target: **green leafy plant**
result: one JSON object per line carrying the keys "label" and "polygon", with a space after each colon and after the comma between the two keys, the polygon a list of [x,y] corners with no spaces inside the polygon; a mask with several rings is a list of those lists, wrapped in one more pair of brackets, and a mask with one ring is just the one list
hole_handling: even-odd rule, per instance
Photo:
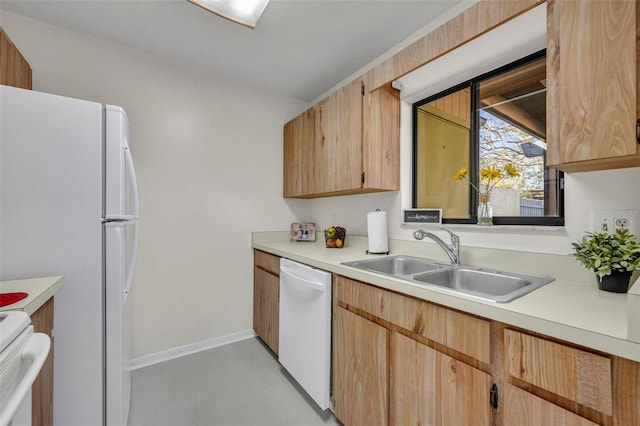
{"label": "green leafy plant", "polygon": [[613,235],[606,233],[587,233],[580,243],[571,243],[575,251],[574,255],[580,263],[584,265],[587,269],[593,270],[599,277],[609,275],[613,272],[630,272],[636,270],[640,270],[640,243],[636,242],[636,237],[627,230],[622,230],[618,229]]}

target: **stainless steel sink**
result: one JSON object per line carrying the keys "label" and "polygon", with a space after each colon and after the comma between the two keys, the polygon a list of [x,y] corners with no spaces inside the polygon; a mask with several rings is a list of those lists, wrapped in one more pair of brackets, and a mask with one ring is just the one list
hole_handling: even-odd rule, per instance
{"label": "stainless steel sink", "polygon": [[439,263],[425,259],[407,256],[391,256],[387,257],[346,262],[341,263],[346,266],[350,266],[361,269],[393,276],[406,276],[441,269],[449,265]]}
{"label": "stainless steel sink", "polygon": [[423,283],[435,285],[498,302],[508,302],[517,298],[553,281],[551,277],[511,273],[507,272],[493,271],[463,267],[457,267],[431,273],[414,275],[413,280]]}
{"label": "stainless steel sink", "polygon": [[509,302],[553,281],[553,277],[506,272],[466,266],[458,266],[436,262],[431,260],[407,256],[391,256],[387,257],[347,262],[341,264],[364,270],[389,275],[426,286],[435,286],[455,292],[473,296],[496,302]]}

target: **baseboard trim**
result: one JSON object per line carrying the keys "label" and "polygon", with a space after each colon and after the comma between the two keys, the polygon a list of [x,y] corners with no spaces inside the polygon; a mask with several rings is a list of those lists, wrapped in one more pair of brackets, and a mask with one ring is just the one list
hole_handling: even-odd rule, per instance
{"label": "baseboard trim", "polygon": [[222,346],[239,341],[255,337],[257,333],[252,329],[250,329],[190,344],[147,355],[141,356],[130,360],[129,365],[130,370],[134,370],[196,353],[202,351]]}

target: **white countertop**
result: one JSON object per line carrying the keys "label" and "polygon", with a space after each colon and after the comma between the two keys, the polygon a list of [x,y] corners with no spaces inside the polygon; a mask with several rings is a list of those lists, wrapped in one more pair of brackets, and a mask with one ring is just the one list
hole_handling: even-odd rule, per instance
{"label": "white countertop", "polygon": [[30,316],[52,297],[62,288],[64,281],[62,276],[55,276],[51,277],[45,277],[26,279],[4,281],[0,281],[0,293],[21,292],[29,293],[27,297],[15,303],[0,307],[0,311],[18,310],[27,312]]}
{"label": "white countertop", "polygon": [[[572,343],[640,362],[640,295],[631,293],[621,294],[602,291],[597,288],[595,277],[581,267],[572,256],[567,256],[466,247],[462,247],[462,263],[508,271],[553,276],[555,281],[509,303],[497,303],[483,300],[431,286],[427,287],[400,279],[343,266],[341,262],[357,260],[379,256],[366,254],[367,238],[347,235],[345,248],[339,249],[327,249],[320,234],[317,242],[292,242],[288,240],[288,232],[254,232],[252,236],[252,247],[374,285],[494,320],[540,333]],[[410,255],[448,262],[448,258],[435,243],[389,240],[390,255]],[[640,278],[633,285],[640,286]]]}

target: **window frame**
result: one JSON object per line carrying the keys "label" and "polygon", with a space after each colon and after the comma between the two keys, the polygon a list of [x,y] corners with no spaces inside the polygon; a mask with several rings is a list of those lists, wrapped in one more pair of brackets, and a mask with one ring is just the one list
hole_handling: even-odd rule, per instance
{"label": "window frame", "polygon": [[[497,75],[546,57],[546,48],[470,79],[412,104],[412,208],[417,208],[417,173],[418,167],[417,160],[418,108],[423,105],[466,88],[471,88],[470,116],[469,165],[469,177],[474,185],[478,186],[479,176],[479,107],[479,90],[481,82]],[[557,212],[559,216],[493,216],[493,225],[561,226],[565,226],[564,212],[564,175],[562,171],[556,170],[556,177],[555,188],[558,207]],[[469,219],[442,218],[442,224],[458,224],[477,225],[477,208],[479,197],[477,191],[469,190]],[[547,183],[550,170],[547,166],[545,155],[544,160],[544,179]],[[545,198],[548,193],[545,187]]]}

